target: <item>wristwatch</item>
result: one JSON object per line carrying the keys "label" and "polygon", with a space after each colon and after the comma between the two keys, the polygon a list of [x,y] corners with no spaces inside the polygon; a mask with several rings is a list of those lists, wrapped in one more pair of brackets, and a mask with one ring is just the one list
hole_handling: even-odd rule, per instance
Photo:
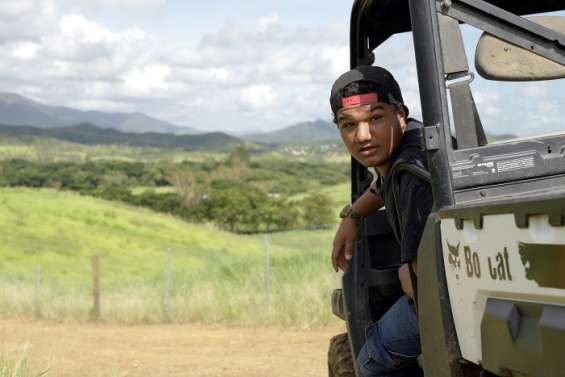
{"label": "wristwatch", "polygon": [[351,204],[347,204],[341,211],[339,215],[341,219],[347,218],[351,218],[359,222],[362,218],[362,216],[354,210],[352,205]]}

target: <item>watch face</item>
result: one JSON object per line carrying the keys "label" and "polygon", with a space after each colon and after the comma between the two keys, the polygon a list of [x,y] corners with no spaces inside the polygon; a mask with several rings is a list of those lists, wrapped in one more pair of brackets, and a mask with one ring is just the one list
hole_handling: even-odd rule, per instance
{"label": "watch face", "polygon": [[352,206],[349,204],[348,204],[341,210],[340,214],[340,218],[345,218],[349,216],[351,214],[352,210]]}
{"label": "watch face", "polygon": [[351,211],[349,216],[353,219],[356,220],[361,220],[362,218],[362,216],[360,215],[351,208]]}

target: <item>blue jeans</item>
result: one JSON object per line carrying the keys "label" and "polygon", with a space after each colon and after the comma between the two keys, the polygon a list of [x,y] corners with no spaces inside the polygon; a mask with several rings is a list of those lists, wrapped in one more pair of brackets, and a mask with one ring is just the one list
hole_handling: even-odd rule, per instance
{"label": "blue jeans", "polygon": [[385,313],[379,321],[367,328],[367,339],[357,358],[358,377],[408,377],[423,376],[422,370],[418,367],[417,358],[421,352],[419,328],[418,321],[411,300],[408,296],[403,296]]}

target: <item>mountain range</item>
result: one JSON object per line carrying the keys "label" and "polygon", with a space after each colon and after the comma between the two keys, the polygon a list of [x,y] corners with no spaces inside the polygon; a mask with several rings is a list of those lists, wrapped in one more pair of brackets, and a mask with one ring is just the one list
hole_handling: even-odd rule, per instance
{"label": "mountain range", "polygon": [[49,106],[14,93],[0,92],[0,123],[12,125],[24,125],[43,128],[51,128],[72,126],[81,123],[89,123],[102,128],[107,128],[129,133],[155,132],[177,134],[194,134],[200,131],[186,127],[181,127],[152,117],[142,113],[113,113],[98,111],[84,111],[62,106]]}
{"label": "mountain range", "polygon": [[[168,146],[179,146],[193,145],[189,138],[182,138],[175,143],[167,135],[188,135],[205,134],[193,128],[181,127],[152,117],[142,113],[114,113],[99,111],[84,111],[62,106],[49,106],[14,93],[0,92],[0,115],[1,135],[42,136],[83,143],[108,143],[112,140],[116,143],[131,143],[135,145]],[[318,120],[291,125],[283,129],[264,133],[254,133],[242,135],[229,135],[225,133],[216,132],[207,137],[199,137],[194,140],[222,140],[229,144],[243,140],[264,144],[306,144],[330,142],[339,140],[339,135],[334,125],[327,121]],[[151,133],[146,137],[138,137],[134,135]],[[20,127],[19,131],[12,127]]]}
{"label": "mountain range", "polygon": [[310,144],[333,142],[340,140],[340,136],[335,124],[328,121],[320,120],[304,122],[292,125],[282,129],[266,133],[260,133],[245,135],[243,139],[256,142],[270,144],[289,144],[293,143]]}
{"label": "mountain range", "polygon": [[209,149],[213,150],[228,148],[236,144],[242,144],[242,140],[224,133],[216,132],[191,135],[176,135],[168,133],[157,133],[151,132],[141,133],[128,133],[106,128],[101,128],[88,123],[82,123],[74,126],[51,128],[41,128],[29,126],[22,126],[0,125],[0,136],[21,137],[35,137],[56,139],[81,144],[100,145],[113,144],[144,147],[165,148],[181,148],[186,150]]}
{"label": "mountain range", "polygon": [[[16,136],[30,136],[49,137],[86,144],[126,144],[142,146],[196,148],[199,142],[203,143],[199,148],[227,146],[245,141],[269,145],[292,144],[318,144],[333,143],[340,140],[339,132],[332,122],[321,120],[302,122],[272,132],[231,135],[222,132],[204,133],[193,128],[181,127],[152,117],[142,113],[111,113],[99,111],[84,111],[62,106],[48,106],[14,93],[0,92],[0,134]],[[515,135],[489,135],[489,141],[511,138]]]}

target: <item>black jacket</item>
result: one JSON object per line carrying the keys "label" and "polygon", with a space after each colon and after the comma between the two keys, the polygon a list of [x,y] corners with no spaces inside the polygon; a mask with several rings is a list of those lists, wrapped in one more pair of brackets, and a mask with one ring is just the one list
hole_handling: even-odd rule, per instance
{"label": "black jacket", "polygon": [[388,220],[401,247],[401,262],[406,263],[416,258],[418,247],[427,218],[431,210],[433,201],[427,166],[427,158],[421,146],[421,139],[422,123],[409,118],[406,130],[400,144],[391,156],[389,173],[384,177],[380,177],[378,182],[379,190],[385,202],[385,208]]}

